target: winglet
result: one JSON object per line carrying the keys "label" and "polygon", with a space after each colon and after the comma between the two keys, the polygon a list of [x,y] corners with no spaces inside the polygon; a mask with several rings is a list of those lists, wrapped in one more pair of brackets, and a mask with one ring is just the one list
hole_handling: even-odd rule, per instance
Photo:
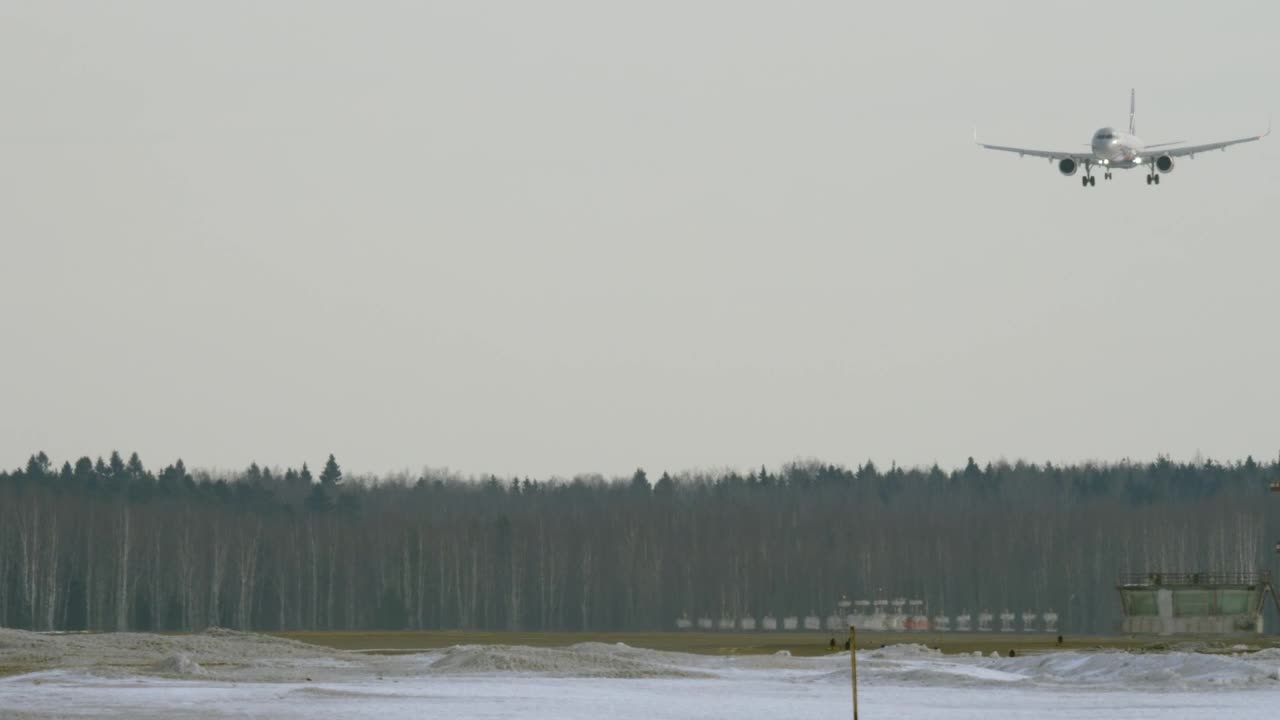
{"label": "winglet", "polygon": [[973,140],[975,144],[981,144],[978,139],[978,132],[975,125],[973,128]]}
{"label": "winglet", "polygon": [[1131,87],[1131,103],[1129,123],[1129,135],[1136,135],[1135,115],[1136,111],[1136,89]]}

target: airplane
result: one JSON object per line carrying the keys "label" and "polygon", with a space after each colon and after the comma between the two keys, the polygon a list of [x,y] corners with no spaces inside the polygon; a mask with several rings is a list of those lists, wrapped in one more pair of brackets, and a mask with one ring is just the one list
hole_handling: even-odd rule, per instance
{"label": "airplane", "polygon": [[1017,153],[1021,156],[1043,157],[1057,163],[1058,171],[1065,176],[1074,176],[1082,165],[1086,174],[1081,178],[1083,188],[1097,185],[1093,173],[1093,166],[1102,167],[1106,181],[1112,179],[1112,169],[1129,169],[1140,167],[1147,169],[1147,185],[1159,185],[1161,175],[1171,173],[1175,167],[1174,158],[1188,156],[1194,159],[1196,154],[1216,150],[1222,150],[1233,145],[1260,140],[1271,133],[1270,122],[1266,132],[1261,135],[1198,145],[1183,145],[1184,141],[1175,141],[1146,145],[1136,136],[1135,122],[1136,94],[1131,88],[1131,106],[1128,133],[1120,132],[1111,127],[1101,128],[1093,135],[1090,152],[1060,152],[1020,148],[987,144],[978,142],[976,128],[974,132],[974,142],[985,149]]}

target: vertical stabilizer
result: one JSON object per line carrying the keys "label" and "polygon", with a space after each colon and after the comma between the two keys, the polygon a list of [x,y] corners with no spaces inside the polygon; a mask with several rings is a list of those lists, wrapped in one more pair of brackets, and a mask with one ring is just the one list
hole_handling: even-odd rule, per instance
{"label": "vertical stabilizer", "polygon": [[1135,117],[1136,105],[1136,89],[1131,88],[1130,118],[1129,119],[1129,135],[1136,135]]}

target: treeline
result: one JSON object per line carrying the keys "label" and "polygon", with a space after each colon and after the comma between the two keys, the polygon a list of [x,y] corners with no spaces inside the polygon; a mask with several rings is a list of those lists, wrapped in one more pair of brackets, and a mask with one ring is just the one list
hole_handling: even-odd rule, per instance
{"label": "treeline", "polygon": [[1250,572],[1271,568],[1280,531],[1280,498],[1267,490],[1280,475],[1278,463],[1153,462],[1066,466],[969,462],[962,469],[843,467],[805,461],[771,471],[705,473],[539,481],[526,478],[463,478],[433,471],[417,476],[346,479],[332,455],[322,470],[250,468],[227,476],[189,471],[180,460],[154,473],[135,455],[54,464],[41,452],[21,468],[0,474],[0,625],[43,630],[195,630],[212,625],[247,629],[475,628],[537,630],[669,630],[677,617],[826,615],[843,592],[852,598],[921,597],[933,613],[1055,609],[1068,632],[1111,630],[1120,619],[1115,580],[1122,573],[1156,571]]}

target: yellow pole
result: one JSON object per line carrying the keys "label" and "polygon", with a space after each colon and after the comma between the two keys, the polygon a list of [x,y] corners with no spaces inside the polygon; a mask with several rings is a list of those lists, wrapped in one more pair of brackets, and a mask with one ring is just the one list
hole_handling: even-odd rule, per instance
{"label": "yellow pole", "polygon": [[856,661],[856,630],[854,626],[850,624],[850,650],[851,672],[853,711],[853,719],[858,720],[857,676]]}

